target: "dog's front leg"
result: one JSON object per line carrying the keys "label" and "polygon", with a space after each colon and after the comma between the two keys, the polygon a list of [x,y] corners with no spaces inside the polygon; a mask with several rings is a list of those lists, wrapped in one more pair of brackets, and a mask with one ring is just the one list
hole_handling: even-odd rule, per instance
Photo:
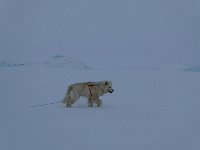
{"label": "dog's front leg", "polygon": [[102,105],[102,100],[100,99],[99,99],[94,102],[98,105],[96,106],[99,107]]}
{"label": "dog's front leg", "polygon": [[93,101],[90,97],[88,100],[88,107],[93,107]]}

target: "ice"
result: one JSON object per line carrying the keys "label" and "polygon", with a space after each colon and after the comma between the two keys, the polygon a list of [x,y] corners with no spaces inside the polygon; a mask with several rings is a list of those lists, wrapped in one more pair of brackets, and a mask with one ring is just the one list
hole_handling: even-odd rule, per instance
{"label": "ice", "polygon": [[17,62],[13,62],[2,60],[0,62],[0,67],[5,67],[9,68],[14,67],[25,67],[29,66],[42,65],[46,67],[58,67],[56,68],[64,67],[77,70],[86,70],[91,68],[85,64],[85,62],[78,60],[70,58],[65,57],[61,55],[56,55],[51,58],[52,59],[46,59],[48,60],[34,62],[30,60],[26,62],[21,63]]}

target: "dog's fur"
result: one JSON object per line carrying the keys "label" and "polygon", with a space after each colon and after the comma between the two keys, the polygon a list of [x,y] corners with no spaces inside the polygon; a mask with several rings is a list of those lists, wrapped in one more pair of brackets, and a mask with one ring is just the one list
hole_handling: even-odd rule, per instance
{"label": "dog's fur", "polygon": [[103,95],[104,94],[111,93],[115,90],[112,89],[112,82],[108,81],[102,81],[98,82],[89,82],[79,83],[73,84],[69,86],[66,94],[63,100],[63,102],[66,106],[67,107],[71,107],[80,97],[81,96],[86,97],[88,100],[88,107],[93,107],[93,103],[94,103],[98,106],[97,107],[101,106],[102,102],[102,101],[99,97]]}

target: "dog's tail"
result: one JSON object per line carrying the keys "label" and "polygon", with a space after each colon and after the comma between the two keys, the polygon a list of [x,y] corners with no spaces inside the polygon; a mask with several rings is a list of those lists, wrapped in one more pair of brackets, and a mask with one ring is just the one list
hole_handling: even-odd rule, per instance
{"label": "dog's tail", "polygon": [[69,96],[70,95],[66,94],[62,101],[63,104],[66,104],[69,98]]}

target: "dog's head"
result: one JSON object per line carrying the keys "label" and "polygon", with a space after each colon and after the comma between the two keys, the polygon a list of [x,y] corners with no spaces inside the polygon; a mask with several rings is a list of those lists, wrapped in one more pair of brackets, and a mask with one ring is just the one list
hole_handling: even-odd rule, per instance
{"label": "dog's head", "polygon": [[107,92],[112,93],[114,92],[114,91],[112,87],[112,82],[110,81],[104,81],[104,89],[105,93],[109,93]]}

